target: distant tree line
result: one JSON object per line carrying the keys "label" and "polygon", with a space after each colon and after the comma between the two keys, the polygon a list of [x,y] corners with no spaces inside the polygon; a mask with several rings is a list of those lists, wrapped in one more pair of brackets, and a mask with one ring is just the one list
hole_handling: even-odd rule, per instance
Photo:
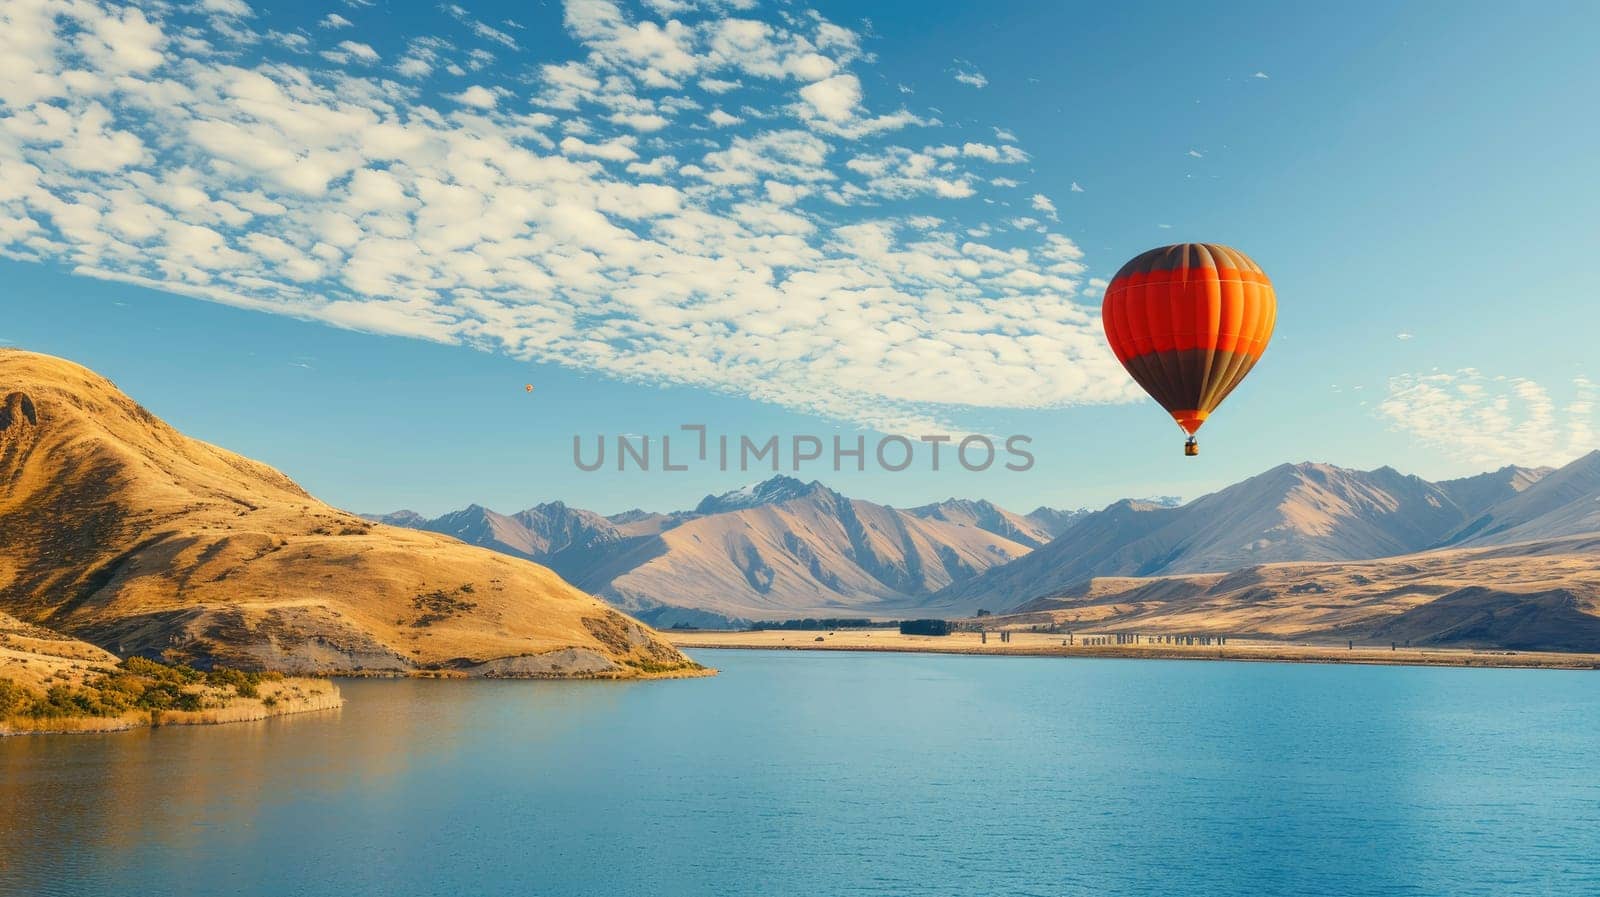
{"label": "distant tree line", "polygon": [[809,631],[873,628],[891,628],[899,624],[895,621],[875,621],[865,618],[805,618],[780,621],[757,621],[750,624],[746,631],[784,630]]}

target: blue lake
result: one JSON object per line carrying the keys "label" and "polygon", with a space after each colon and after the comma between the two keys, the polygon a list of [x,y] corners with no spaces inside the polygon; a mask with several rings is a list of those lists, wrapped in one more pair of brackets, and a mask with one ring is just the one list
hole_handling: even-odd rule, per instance
{"label": "blue lake", "polygon": [[346,681],[344,710],[255,723],[108,735],[0,739],[0,893],[38,895],[601,895],[1075,895],[1079,894],[1584,895],[1600,894],[1600,680],[1594,673],[848,653],[692,651],[724,672],[715,679],[645,683]]}

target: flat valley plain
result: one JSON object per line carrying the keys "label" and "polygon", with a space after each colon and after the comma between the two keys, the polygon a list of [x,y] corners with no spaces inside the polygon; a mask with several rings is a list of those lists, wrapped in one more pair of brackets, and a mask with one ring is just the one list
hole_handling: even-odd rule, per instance
{"label": "flat valley plain", "polygon": [[[1013,631],[1003,643],[998,632],[989,632],[986,640],[977,632],[958,631],[946,636],[904,635],[893,629],[869,628],[825,631],[773,630],[735,631],[691,630],[664,631],[663,635],[679,649],[712,648],[898,652],[1014,656],[1045,656],[1435,666],[1531,669],[1600,670],[1600,654],[1464,648],[1416,647],[1364,644],[1294,642],[1255,638],[1228,638],[1225,644],[1176,644],[1142,639],[1136,643],[1115,644],[1115,632],[1078,631],[1071,639],[1060,633]],[[1084,644],[1084,640],[1107,640],[1109,644]]]}

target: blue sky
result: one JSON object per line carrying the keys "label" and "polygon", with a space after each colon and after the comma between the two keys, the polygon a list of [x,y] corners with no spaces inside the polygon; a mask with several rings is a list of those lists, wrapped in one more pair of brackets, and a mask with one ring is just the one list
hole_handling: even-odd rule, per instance
{"label": "blue sky", "polygon": [[[1600,237],[1598,10],[1590,4],[1547,4],[1534,15],[1480,3],[1425,9],[1175,5],[606,3],[246,5],[242,0],[152,5],[17,0],[0,13],[0,53],[19,62],[0,75],[0,340],[89,364],[185,431],[278,465],[327,501],[359,510],[444,510],[475,501],[508,511],[554,497],[601,510],[680,507],[768,472],[580,473],[571,464],[572,435],[661,434],[693,422],[730,434],[1027,433],[1037,464],[1028,472],[802,470],[855,495],[902,505],[962,494],[1017,507],[1099,505],[1124,495],[1199,494],[1283,461],[1315,460],[1449,477],[1509,463],[1558,463],[1594,446],[1592,334],[1600,331],[1592,264]],[[1182,239],[1224,242],[1252,254],[1279,288],[1279,329],[1262,364],[1201,432],[1203,456],[1183,460],[1177,428],[1131,386],[1098,337],[1098,288],[1130,255]]]}

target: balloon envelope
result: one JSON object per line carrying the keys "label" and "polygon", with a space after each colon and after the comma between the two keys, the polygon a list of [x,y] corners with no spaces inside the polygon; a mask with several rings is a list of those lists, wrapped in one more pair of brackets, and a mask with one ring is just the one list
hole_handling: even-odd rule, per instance
{"label": "balloon envelope", "polygon": [[1259,360],[1273,332],[1276,315],[1275,293],[1270,280],[1258,265],[1242,252],[1219,244],[1193,243],[1161,247],[1141,254],[1122,266],[1105,291],[1101,320],[1113,352],[1134,379],[1192,435]]}

